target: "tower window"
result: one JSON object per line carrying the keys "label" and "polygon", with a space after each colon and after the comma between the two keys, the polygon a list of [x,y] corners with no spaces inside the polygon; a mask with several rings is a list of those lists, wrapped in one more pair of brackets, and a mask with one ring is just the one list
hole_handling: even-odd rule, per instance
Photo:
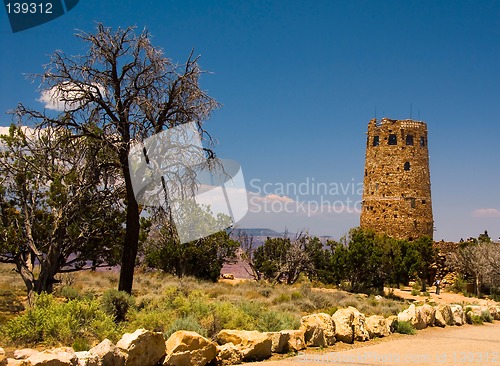
{"label": "tower window", "polygon": [[420,145],[421,147],[425,147],[426,145],[426,141],[425,137],[421,136],[420,139]]}
{"label": "tower window", "polygon": [[388,145],[397,145],[397,135],[395,134],[390,134],[389,137],[388,141]]}
{"label": "tower window", "polygon": [[413,135],[407,135],[406,138],[406,145],[414,145],[414,139]]}
{"label": "tower window", "polygon": [[415,198],[411,198],[410,201],[410,206],[413,210],[416,206],[416,202]]}
{"label": "tower window", "polygon": [[405,171],[409,171],[410,169],[410,162],[405,162],[404,165],[404,169]]}
{"label": "tower window", "polygon": [[373,146],[379,146],[380,141],[379,140],[379,136],[377,135],[378,136],[374,136],[373,139]]}

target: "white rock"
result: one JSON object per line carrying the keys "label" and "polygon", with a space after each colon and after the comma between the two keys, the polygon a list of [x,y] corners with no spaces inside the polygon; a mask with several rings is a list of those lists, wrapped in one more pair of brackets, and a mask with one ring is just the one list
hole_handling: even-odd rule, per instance
{"label": "white rock", "polygon": [[216,344],[195,332],[182,330],[174,333],[170,336],[166,343],[166,356],[163,365],[174,366],[204,366],[215,358],[217,354]]}

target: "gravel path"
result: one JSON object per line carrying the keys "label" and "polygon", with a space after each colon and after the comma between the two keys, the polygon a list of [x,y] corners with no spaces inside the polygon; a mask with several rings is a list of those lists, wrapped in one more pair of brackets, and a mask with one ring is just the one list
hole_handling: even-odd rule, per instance
{"label": "gravel path", "polygon": [[[411,336],[403,335],[392,335],[385,339],[376,340],[357,345],[352,349],[321,353],[310,351],[295,357],[277,361],[268,361],[247,364],[253,366],[301,366],[344,365],[425,365],[430,366],[439,365],[446,366],[475,365],[500,366],[500,321],[479,326],[469,325],[440,328],[433,327],[418,331],[416,335]],[[339,345],[333,347],[345,348],[346,345]]]}

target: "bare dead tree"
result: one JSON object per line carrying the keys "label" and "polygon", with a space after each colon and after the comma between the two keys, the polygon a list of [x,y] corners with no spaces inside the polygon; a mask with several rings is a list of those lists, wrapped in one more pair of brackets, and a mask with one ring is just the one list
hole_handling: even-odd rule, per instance
{"label": "bare dead tree", "polygon": [[[198,58],[191,53],[184,64],[176,64],[164,56],[161,50],[150,43],[150,35],[146,30],[136,35],[134,27],[114,31],[99,23],[96,33],[79,32],[76,36],[88,46],[86,54],[68,57],[63,51],[55,51],[43,74],[33,76],[41,82],[41,88],[52,95],[53,101],[61,103],[65,109],[64,118],[20,105],[15,112],[22,121],[52,128],[67,128],[71,130],[74,138],[82,137],[95,139],[106,145],[114,154],[109,163],[120,169],[125,186],[125,193],[122,198],[126,205],[126,231],[124,237],[119,285],[118,289],[131,293],[139,240],[141,208],[134,195],[129,168],[129,153],[132,144],[165,130],[189,122],[195,122],[201,135],[212,143],[212,138],[201,125],[219,105],[199,87],[200,76],[204,73],[198,64]],[[207,158],[214,157],[213,150],[205,148]]]}
{"label": "bare dead tree", "polygon": [[463,276],[470,276],[475,280],[476,295],[480,296],[481,286],[485,284],[500,288],[500,249],[499,244],[488,242],[471,243],[463,244],[465,245],[456,251],[448,254],[447,260],[451,267]]}
{"label": "bare dead tree", "polygon": [[247,233],[240,229],[237,236],[237,240],[240,244],[240,258],[245,262],[248,267],[244,267],[245,271],[254,279],[258,281],[262,279],[262,274],[257,270],[254,259],[255,245],[254,240],[254,236]]}

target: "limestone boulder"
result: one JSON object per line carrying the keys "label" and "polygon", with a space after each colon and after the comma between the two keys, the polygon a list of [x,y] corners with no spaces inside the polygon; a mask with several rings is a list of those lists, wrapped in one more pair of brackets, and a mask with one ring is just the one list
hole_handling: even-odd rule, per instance
{"label": "limestone boulder", "polygon": [[284,334],[288,339],[287,343],[284,349],[285,352],[297,352],[306,348],[306,344],[304,336],[304,331],[302,330],[282,330],[284,331],[280,331],[280,333]]}
{"label": "limestone boulder", "polygon": [[366,318],[366,328],[369,334],[370,339],[377,337],[384,337],[390,335],[391,331],[390,332],[390,327],[387,323],[386,319],[383,316],[375,315]]}
{"label": "limestone boulder", "polygon": [[78,359],[73,349],[65,347],[67,348],[58,348],[44,351],[33,354],[24,361],[27,365],[34,366],[78,366]]}
{"label": "limestone boulder", "polygon": [[18,360],[22,360],[26,359],[35,354],[39,353],[39,351],[33,349],[25,348],[23,349],[15,350],[14,353],[14,359]]}
{"label": "limestone boulder", "polygon": [[170,336],[166,343],[166,356],[163,365],[174,366],[203,366],[215,359],[217,353],[216,344],[195,332],[182,330],[174,333]]}
{"label": "limestone boulder", "polygon": [[288,333],[280,332],[266,332],[265,334],[269,336],[271,338],[272,342],[272,353],[279,353],[279,354],[288,352],[287,351],[288,343],[290,336]]}
{"label": "limestone boulder", "polygon": [[233,343],[240,351],[244,360],[261,360],[269,358],[272,352],[272,340],[269,335],[256,331],[228,330],[221,330],[216,337],[217,344],[222,345],[228,343]]}
{"label": "limestone boulder", "polygon": [[77,365],[80,366],[101,366],[100,364],[100,360],[98,356],[89,352],[90,351],[83,351],[79,352],[75,352],[76,355],[78,360]]}
{"label": "limestone boulder", "polygon": [[369,334],[366,328],[366,320],[364,314],[361,313],[355,308],[351,306],[345,309],[340,309],[335,312],[332,317],[335,325],[335,335],[336,339],[345,343],[353,343],[354,340],[359,341],[364,341],[369,340]]}
{"label": "limestone boulder", "polygon": [[392,315],[386,318],[386,323],[391,333],[394,333],[396,330],[397,329],[398,317],[397,315]]}
{"label": "limestone boulder", "polygon": [[6,353],[4,349],[0,347],[0,366],[3,363],[6,358]]}
{"label": "limestone boulder", "polygon": [[11,358],[8,358],[4,360],[2,364],[1,362],[0,365],[5,366],[26,366],[26,360],[23,360]]}
{"label": "limestone boulder", "polygon": [[432,326],[434,326],[436,311],[433,307],[427,304],[426,304],[421,307],[417,308],[420,313],[421,320],[425,323],[425,327]]}
{"label": "limestone boulder", "polygon": [[420,311],[416,308],[414,304],[410,304],[409,308],[398,314],[398,322],[408,322],[412,324],[416,329],[423,329],[427,326],[425,321],[423,319]]}
{"label": "limestone boulder", "polygon": [[107,366],[125,366],[125,354],[115,345],[108,339],[106,339],[94,347],[89,350],[89,354],[97,356],[101,360],[101,364]]}
{"label": "limestone boulder", "polygon": [[463,325],[466,321],[464,312],[462,306],[455,304],[451,304],[450,307],[452,313],[453,319],[454,324],[459,326]]}
{"label": "limestone boulder", "polygon": [[139,329],[132,333],[125,333],[116,345],[125,355],[125,366],[154,366],[162,359],[166,352],[165,340],[162,333],[158,332],[152,332],[145,329]]}
{"label": "limestone boulder", "polygon": [[366,341],[370,339],[368,331],[366,328],[366,319],[364,314],[360,312],[355,308],[353,307],[348,307],[353,311],[354,317],[353,322],[354,340],[359,341]]}
{"label": "limestone boulder", "polygon": [[225,344],[216,346],[217,353],[216,360],[216,365],[221,366],[232,365],[242,363],[243,357],[239,349],[232,343],[227,343]]}
{"label": "limestone boulder", "polygon": [[500,306],[496,305],[494,306],[490,306],[488,309],[494,320],[500,320]]}
{"label": "limestone boulder", "polygon": [[453,315],[450,306],[445,304],[441,304],[435,307],[436,312],[435,315],[435,320],[434,325],[441,327],[449,326],[454,325]]}
{"label": "limestone boulder", "polygon": [[334,345],[335,341],[335,323],[330,315],[323,313],[319,313],[302,317],[300,329],[304,331],[304,335],[307,346],[316,347],[325,347]]}
{"label": "limestone boulder", "polygon": [[338,309],[332,316],[335,326],[335,336],[336,340],[349,344],[353,343],[354,339],[354,332],[353,327],[354,313],[349,309]]}

